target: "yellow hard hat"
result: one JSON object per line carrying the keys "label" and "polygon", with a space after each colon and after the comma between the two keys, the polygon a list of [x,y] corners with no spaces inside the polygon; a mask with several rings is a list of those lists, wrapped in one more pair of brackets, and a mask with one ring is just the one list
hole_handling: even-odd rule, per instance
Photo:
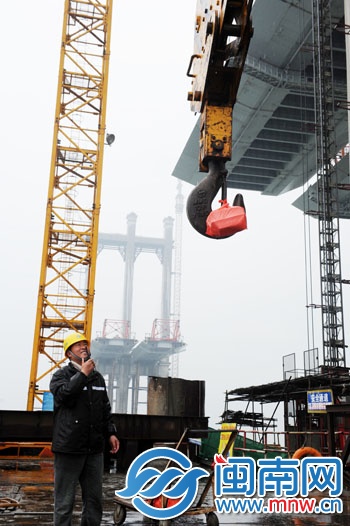
{"label": "yellow hard hat", "polygon": [[80,341],[85,341],[89,342],[85,335],[75,332],[67,335],[64,340],[63,343],[64,352],[66,353],[72,345]]}

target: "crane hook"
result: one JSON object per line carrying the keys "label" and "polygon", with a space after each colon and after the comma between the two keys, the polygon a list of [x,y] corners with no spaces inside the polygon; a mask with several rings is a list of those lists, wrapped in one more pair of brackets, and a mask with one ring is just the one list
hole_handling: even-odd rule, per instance
{"label": "crane hook", "polygon": [[[238,232],[247,228],[247,224],[245,208],[243,197],[240,193],[236,195],[231,207],[227,201],[227,171],[225,167],[225,161],[222,159],[212,159],[208,161],[208,175],[193,189],[188,198],[187,205],[187,214],[189,221],[195,230],[204,236],[217,239],[221,239],[229,237]],[[212,202],[221,187],[221,208],[212,211]]]}

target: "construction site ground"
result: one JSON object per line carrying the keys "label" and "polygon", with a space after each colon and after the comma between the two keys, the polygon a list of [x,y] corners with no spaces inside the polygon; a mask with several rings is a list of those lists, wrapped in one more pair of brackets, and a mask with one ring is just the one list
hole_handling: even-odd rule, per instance
{"label": "construction site ground", "polygon": [[[0,511],[0,525],[29,526],[39,524],[43,526],[53,526],[53,466],[52,461],[31,462],[27,461],[0,461],[0,498],[11,498],[20,504],[13,509]],[[335,515],[319,514],[300,514],[296,515],[286,514],[253,514],[245,513],[235,514],[229,513],[217,515],[220,524],[231,525],[246,525],[251,524],[263,526],[323,526],[327,525],[340,526],[346,526],[350,524],[350,493],[346,490],[343,495],[344,513]],[[116,473],[105,473],[103,486],[104,496],[104,510],[102,526],[114,524],[113,513],[115,508],[114,491],[124,487],[125,473]],[[171,525],[193,525],[206,524],[206,515],[185,515],[171,521]],[[156,524],[156,522],[144,517],[136,511],[128,510],[124,525]],[[81,504],[80,495],[78,490],[72,526],[78,526],[80,522]],[[207,496],[209,507],[212,503],[212,494]]]}

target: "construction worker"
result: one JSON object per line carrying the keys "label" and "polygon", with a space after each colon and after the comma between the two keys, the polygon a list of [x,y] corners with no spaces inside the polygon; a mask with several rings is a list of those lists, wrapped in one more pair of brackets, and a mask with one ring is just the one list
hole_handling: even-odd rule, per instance
{"label": "construction worker", "polygon": [[55,454],[54,463],[54,526],[71,526],[76,487],[80,484],[83,503],[81,521],[81,526],[100,526],[102,518],[102,483],[104,460],[105,441],[109,441],[110,452],[114,454],[119,450],[119,443],[111,416],[111,408],[106,389],[104,378],[95,368],[95,361],[91,358],[88,339],[80,333],[69,333],[63,343],[65,355],[70,359],[68,365],[57,370],[50,383],[50,389],[54,398],[54,416],[52,450]]}

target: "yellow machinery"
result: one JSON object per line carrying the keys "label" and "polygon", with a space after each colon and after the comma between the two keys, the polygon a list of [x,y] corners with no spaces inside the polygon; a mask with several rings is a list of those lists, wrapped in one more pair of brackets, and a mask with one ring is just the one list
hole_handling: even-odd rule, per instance
{"label": "yellow machinery", "polygon": [[106,109],[113,0],[65,0],[64,15],[52,152],[41,268],[27,406],[27,410],[33,410],[37,405],[41,406],[51,372],[65,360],[62,344],[65,334],[70,331],[84,333],[90,340],[94,295],[103,158],[106,127]]}
{"label": "yellow machinery", "polygon": [[[191,58],[187,73],[192,79],[192,88],[188,96],[192,111],[201,113],[200,128],[199,171],[209,173],[191,193],[187,205],[187,214],[191,224],[198,232],[209,237],[227,237],[225,233],[216,235],[208,234],[206,220],[211,211],[211,202],[221,187],[223,190],[222,201],[226,200],[226,177],[225,162],[231,159],[232,147],[232,114],[249,45],[253,32],[250,16],[253,0],[197,0],[195,32],[194,52]],[[234,204],[244,208],[243,199],[240,195]]]}
{"label": "yellow machinery", "polygon": [[[28,411],[42,404],[44,395],[48,388],[49,376],[65,359],[61,345],[68,330],[84,333],[90,340],[93,308],[103,157],[106,129],[105,125],[113,0],[65,0],[62,40],[48,196],[34,337],[27,406]],[[232,132],[232,111],[252,31],[250,20],[251,0],[198,0],[196,26],[195,52],[191,59],[188,73],[193,79],[192,92],[189,96],[193,110],[202,112],[200,143],[200,169],[208,172],[212,183],[214,174],[214,189],[206,199],[206,206],[210,208],[212,198],[223,184],[224,164],[231,156]],[[196,219],[198,216],[198,203],[192,201]]]}

